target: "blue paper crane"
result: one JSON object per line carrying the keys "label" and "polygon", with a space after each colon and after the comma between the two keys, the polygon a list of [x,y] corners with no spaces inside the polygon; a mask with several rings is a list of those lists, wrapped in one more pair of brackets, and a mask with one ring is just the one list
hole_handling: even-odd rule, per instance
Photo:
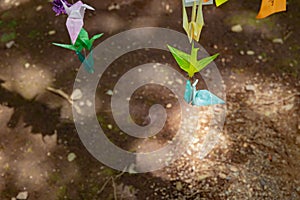
{"label": "blue paper crane", "polygon": [[191,86],[191,82],[188,80],[187,80],[185,93],[184,95],[184,99],[187,103],[198,106],[206,106],[218,104],[225,104],[225,102],[221,99],[213,94],[207,90],[196,90],[196,86],[198,82],[198,80],[196,80]]}

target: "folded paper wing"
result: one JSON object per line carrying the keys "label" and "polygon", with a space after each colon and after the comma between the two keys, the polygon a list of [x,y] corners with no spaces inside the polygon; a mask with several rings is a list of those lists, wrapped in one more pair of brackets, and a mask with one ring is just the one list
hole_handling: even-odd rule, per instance
{"label": "folded paper wing", "polygon": [[221,104],[225,104],[225,102],[207,90],[200,90],[196,92],[194,99],[192,103],[192,105],[201,106],[207,106]]}
{"label": "folded paper wing", "polygon": [[81,45],[86,49],[90,51],[92,48],[94,41],[100,38],[104,34],[98,34],[94,36],[90,39],[89,38],[88,32],[84,29],[82,28],[79,34],[75,44],[78,42]]}
{"label": "folded paper wing", "polygon": [[199,48],[194,48],[194,44],[192,45],[191,54],[188,54],[177,49],[168,45],[168,47],[170,51],[175,59],[180,68],[188,73],[189,77],[193,77],[195,73],[196,73],[202,70],[203,69],[215,59],[219,54],[216,54],[212,56],[204,58],[198,61],[197,62],[198,52]]}
{"label": "folded paper wing", "polygon": [[187,80],[186,85],[184,97],[184,99],[189,105],[192,101],[193,97],[193,90],[190,80]]}
{"label": "folded paper wing", "polygon": [[272,14],[279,12],[286,11],[286,0],[262,0],[261,7],[259,12],[257,16],[256,17],[257,19],[261,19],[266,17]]}
{"label": "folded paper wing", "polygon": [[61,1],[65,9],[67,14],[68,14],[68,18],[66,24],[72,43],[73,44],[75,43],[80,32],[84,24],[83,20],[84,18],[85,10],[87,9],[91,10],[95,10],[94,8],[88,5],[84,4],[80,1],[76,2],[76,3],[69,7],[62,1]]}
{"label": "folded paper wing", "polygon": [[187,80],[185,93],[184,95],[184,99],[187,103],[198,106],[207,106],[219,104],[225,104],[225,102],[221,99],[213,94],[207,90],[196,90],[196,85],[198,82],[198,80],[197,79],[193,85],[190,84],[192,83],[188,80]]}
{"label": "folded paper wing", "polygon": [[55,45],[64,48],[74,51],[81,52],[84,48],[90,51],[92,48],[93,44],[95,40],[100,38],[104,34],[98,34],[94,36],[93,36],[90,40],[88,34],[86,30],[82,28],[79,34],[75,43],[76,44],[66,44],[52,43]]}
{"label": "folded paper wing", "polygon": [[204,25],[203,15],[202,6],[202,0],[199,0],[198,6],[198,10],[196,1],[193,2],[192,13],[191,21],[189,23],[188,18],[188,17],[186,9],[187,6],[186,5],[185,0],[182,0],[183,4],[183,27],[187,34],[190,42],[192,42],[193,39],[198,42],[199,41],[201,32]]}

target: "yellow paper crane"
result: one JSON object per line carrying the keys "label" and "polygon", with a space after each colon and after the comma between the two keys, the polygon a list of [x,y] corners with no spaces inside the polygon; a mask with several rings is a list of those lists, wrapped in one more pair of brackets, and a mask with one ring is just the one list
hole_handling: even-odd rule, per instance
{"label": "yellow paper crane", "polygon": [[187,34],[190,42],[192,42],[193,39],[198,42],[200,38],[201,31],[204,24],[202,9],[202,0],[199,0],[198,10],[197,8],[197,4],[195,0],[192,9],[192,15],[191,20],[192,21],[188,22],[188,18],[186,10],[186,5],[185,0],[182,0],[183,4],[183,27]]}
{"label": "yellow paper crane", "polygon": [[259,19],[265,18],[266,17],[272,14],[279,12],[286,11],[286,0],[262,0],[261,7],[259,12],[256,18]]}
{"label": "yellow paper crane", "polygon": [[[183,27],[187,34],[190,42],[192,42],[193,39],[198,42],[200,38],[201,32],[204,25],[203,12],[202,10],[203,0],[193,0],[192,13],[191,20],[189,23],[188,18],[188,17],[186,9],[187,6],[189,6],[192,0],[182,0],[183,4]],[[229,0],[215,0],[217,6],[219,6],[224,3],[228,1]],[[204,2],[209,2],[209,0],[204,0]],[[197,2],[198,4],[198,10],[197,7]]]}

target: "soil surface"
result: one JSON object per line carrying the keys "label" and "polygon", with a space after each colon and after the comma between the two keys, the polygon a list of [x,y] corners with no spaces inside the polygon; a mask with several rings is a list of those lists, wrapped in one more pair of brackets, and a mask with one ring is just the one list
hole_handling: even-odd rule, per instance
{"label": "soil surface", "polygon": [[[226,120],[217,145],[204,159],[200,159],[197,146],[208,129],[207,124],[210,119],[205,117],[207,109],[201,110],[201,128],[197,133],[198,138],[178,160],[164,169],[145,174],[123,173],[109,168],[97,161],[86,149],[79,138],[72,118],[72,107],[66,99],[51,92],[48,87],[71,96],[75,79],[80,63],[72,52],[53,46],[52,42],[68,43],[69,39],[65,25],[66,16],[55,17],[49,2],[40,0],[6,0],[0,2],[0,133],[0,199],[7,200],[17,199],[40,200],[70,199],[74,200],[139,199],[272,199],[293,200],[300,199],[300,81],[299,77],[300,69],[300,2],[296,0],[288,0],[288,12],[279,13],[262,20],[254,19],[260,5],[260,0],[246,1],[231,0],[220,7],[204,6],[205,27],[202,32],[200,43],[210,54],[221,53],[215,62],[223,78],[226,89]],[[113,119],[110,106],[110,92],[118,80],[125,72],[138,65],[153,62],[165,63],[180,71],[170,53],[148,49],[127,54],[116,60],[104,74],[97,91],[96,108],[99,122],[111,140],[117,145],[131,152],[154,150],[161,147],[171,140],[178,127],[178,101],[171,91],[156,85],[151,85],[139,88],[131,98],[130,106],[132,118],[138,125],[146,125],[150,122],[147,116],[150,107],[155,103],[163,105],[167,109],[168,119],[162,131],[141,148],[143,141],[135,139],[121,132]],[[120,32],[138,27],[163,27],[183,32],[181,0],[130,0],[96,1],[89,0],[85,2],[95,7],[96,11],[86,13],[85,28],[90,34],[105,33],[95,45]],[[237,24],[243,28],[238,32],[232,30]]]}

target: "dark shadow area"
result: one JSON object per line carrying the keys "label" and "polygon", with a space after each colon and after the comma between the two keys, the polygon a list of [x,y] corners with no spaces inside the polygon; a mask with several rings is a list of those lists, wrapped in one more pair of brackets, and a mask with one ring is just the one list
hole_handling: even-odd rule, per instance
{"label": "dark shadow area", "polygon": [[[14,112],[7,125],[10,128],[15,128],[18,123],[22,120],[26,127],[31,126],[33,133],[42,133],[44,136],[53,134],[56,127],[60,120],[60,109],[53,109],[49,108],[46,104],[34,100],[27,100],[17,93],[11,92],[7,90],[0,86],[0,104],[14,109]],[[0,84],[3,83],[0,79]]]}

